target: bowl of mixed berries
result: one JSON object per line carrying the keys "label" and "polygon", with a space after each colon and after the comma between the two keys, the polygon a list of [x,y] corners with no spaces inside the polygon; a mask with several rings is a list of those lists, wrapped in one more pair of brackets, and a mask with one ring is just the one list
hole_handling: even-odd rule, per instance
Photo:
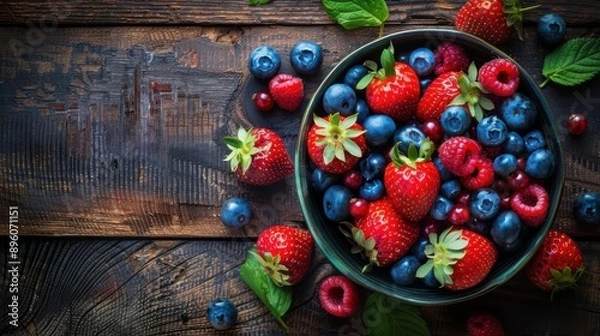
{"label": "bowl of mixed berries", "polygon": [[366,288],[413,304],[432,305],[456,303],[484,294],[510,279],[529,261],[549,230],[558,209],[564,181],[563,157],[553,116],[543,95],[527,72],[506,54],[478,38],[453,30],[428,29],[403,31],[383,37],[361,47],[342,59],[324,79],[309,103],[302,120],[295,155],[295,180],[302,211],[315,241],[334,266],[350,279]]}

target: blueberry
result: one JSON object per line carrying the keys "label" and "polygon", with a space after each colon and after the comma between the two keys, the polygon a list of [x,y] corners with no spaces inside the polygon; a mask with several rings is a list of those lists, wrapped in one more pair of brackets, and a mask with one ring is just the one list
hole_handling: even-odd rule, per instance
{"label": "blueberry", "polygon": [[503,101],[500,107],[500,115],[509,130],[519,132],[519,133],[524,132],[531,128],[535,122],[537,117],[537,109],[533,101],[527,96],[518,92]]}
{"label": "blueberry", "polygon": [[476,134],[477,138],[482,145],[487,146],[498,146],[504,143],[506,139],[507,135],[507,126],[501,119],[494,115],[482,118],[476,128]]}
{"label": "blueberry", "polygon": [[312,172],[311,179],[313,188],[319,192],[323,192],[330,186],[339,182],[339,175],[323,171],[319,168],[317,168]]}
{"label": "blueberry", "polygon": [[538,149],[529,155],[526,161],[525,168],[525,173],[531,177],[535,179],[543,179],[547,178],[551,176],[554,170],[555,166],[555,160],[554,156],[552,152],[546,149]]}
{"label": "blueberry", "polygon": [[449,172],[445,166],[443,164],[438,156],[437,156],[432,159],[432,161],[438,170],[440,174],[441,181],[447,181],[454,178],[453,174]]}
{"label": "blueberry", "polygon": [[517,133],[512,131],[507,133],[507,138],[504,144],[504,149],[506,153],[509,153],[518,156],[524,152],[525,148],[524,142],[522,136]]}
{"label": "blueberry", "polygon": [[357,84],[364,76],[368,74],[369,70],[367,67],[361,64],[357,64],[348,69],[346,73],[345,74],[343,82],[350,87],[354,89],[356,89]]}
{"label": "blueberry", "polygon": [[422,280],[425,285],[431,288],[438,288],[440,287],[440,283],[439,282],[435,277],[432,269]]}
{"label": "blueberry", "polygon": [[220,330],[225,330],[231,328],[237,321],[238,314],[237,309],[234,304],[230,301],[226,299],[217,299],[210,302],[207,309],[207,318],[209,322],[215,329]]}
{"label": "blueberry", "polygon": [[531,153],[538,149],[544,148],[546,145],[546,141],[544,136],[541,131],[537,130],[533,130],[523,136],[524,145],[526,153]]}
{"label": "blueberry", "polygon": [[537,25],[537,31],[538,37],[542,44],[550,46],[556,45],[560,43],[565,36],[566,28],[566,24],[563,18],[559,14],[553,13],[547,13],[540,18]]}
{"label": "blueberry", "polygon": [[292,48],[290,52],[290,62],[293,68],[297,73],[302,75],[315,73],[317,71],[323,60],[322,48],[314,42],[305,40],[300,40]]}
{"label": "blueberry", "polygon": [[323,105],[325,110],[328,114],[332,114],[338,112],[343,115],[349,115],[355,113],[357,98],[355,92],[350,86],[340,83],[336,83],[328,87],[323,96]]}
{"label": "blueberry", "polygon": [[359,189],[359,196],[364,199],[368,201],[373,201],[379,199],[384,195],[385,189],[383,182],[379,179],[373,179],[364,182]]}
{"label": "blueberry", "polygon": [[471,213],[474,218],[483,221],[487,221],[493,219],[498,213],[500,209],[500,198],[498,194],[492,189],[488,188],[481,188],[472,193],[470,199],[469,208]]}
{"label": "blueberry", "polygon": [[353,197],[352,193],[350,189],[340,184],[334,184],[327,189],[324,194],[322,199],[325,216],[330,220],[334,222],[340,222],[349,218],[350,217],[349,206],[350,199]]}
{"label": "blueberry", "polygon": [[500,213],[495,219],[492,224],[490,232],[492,239],[496,244],[504,246],[509,245],[515,242],[519,236],[521,229],[521,221],[518,215],[514,211],[508,210]]}
{"label": "blueberry", "polygon": [[445,134],[449,136],[455,136],[463,134],[469,129],[471,122],[471,117],[468,111],[464,108],[460,106],[450,106],[445,109],[440,118],[440,122]]}
{"label": "blueberry", "polygon": [[363,124],[365,119],[370,115],[370,109],[368,105],[365,100],[358,98],[357,99],[355,111],[358,114],[357,123],[362,124]]}
{"label": "blueberry", "polygon": [[576,220],[581,223],[586,224],[600,224],[600,192],[583,192],[577,196],[573,204],[573,212]]}
{"label": "blueberry", "polygon": [[421,77],[425,76],[429,74],[433,71],[435,64],[435,58],[434,54],[430,49],[421,47],[423,48],[418,48],[411,52],[408,59],[408,63],[419,76]]}
{"label": "blueberry", "polygon": [[521,225],[521,232],[515,241],[509,244],[503,245],[497,244],[497,248],[499,252],[504,253],[513,253],[517,251],[523,244],[525,240],[523,232],[525,227]]}
{"label": "blueberry", "polygon": [[248,66],[249,70],[253,76],[259,79],[269,79],[275,76],[278,71],[280,67],[281,63],[280,57],[276,50],[270,46],[260,46],[253,50],[248,60]]}
{"label": "blueberry", "polygon": [[371,145],[377,146],[382,145],[386,143],[391,139],[394,134],[396,130],[396,125],[394,121],[390,116],[382,114],[374,114],[367,117],[363,123],[363,127],[366,131],[365,135],[367,143]]}
{"label": "blueberry", "polygon": [[461,185],[459,180],[455,179],[449,179],[441,184],[440,189],[440,194],[445,197],[451,200],[457,198],[461,191]]}
{"label": "blueberry", "polygon": [[515,155],[507,153],[505,153],[496,157],[493,162],[493,168],[496,173],[502,176],[506,176],[513,172],[513,171],[517,169],[517,159]]}
{"label": "blueberry", "polygon": [[441,221],[446,219],[450,211],[454,205],[450,200],[443,196],[438,195],[430,209],[430,216],[435,219]]}
{"label": "blueberry", "polygon": [[414,282],[417,270],[421,265],[421,263],[418,258],[412,255],[406,255],[392,265],[390,272],[391,277],[394,283],[401,285],[410,285]]}
{"label": "blueberry", "polygon": [[250,204],[245,199],[237,197],[232,197],[225,201],[221,208],[220,215],[221,222],[228,228],[236,229],[244,226],[249,223],[252,216],[252,208]]}
{"label": "blueberry", "polygon": [[417,150],[426,138],[425,134],[422,131],[418,126],[414,125],[404,125],[397,130],[394,135],[393,139],[395,143],[399,143],[399,148],[401,152],[406,154],[408,150],[410,143],[414,144]]}
{"label": "blueberry", "polygon": [[467,222],[467,227],[473,231],[478,233],[484,236],[488,236],[490,232],[491,224],[491,222],[487,221],[483,221],[476,219],[472,219],[474,220]]}
{"label": "blueberry", "polygon": [[426,246],[430,244],[428,237],[420,237],[411,247],[411,251],[419,261],[424,262],[428,259],[424,251]]}
{"label": "blueberry", "polygon": [[386,158],[380,153],[372,152],[363,157],[359,162],[359,170],[364,179],[369,180],[381,177],[385,168],[387,164]]}

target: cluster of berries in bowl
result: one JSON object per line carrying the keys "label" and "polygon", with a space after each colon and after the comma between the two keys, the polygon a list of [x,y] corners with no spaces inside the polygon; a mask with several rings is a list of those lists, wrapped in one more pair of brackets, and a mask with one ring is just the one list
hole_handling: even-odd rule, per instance
{"label": "cluster of berries in bowl", "polygon": [[303,120],[296,155],[296,178],[302,209],[316,242],[340,271],[363,286],[403,300],[421,304],[436,304],[457,302],[484,293],[505,281],[517,272],[533,254],[548,230],[557,208],[563,183],[561,151],[545,100],[531,79],[518,65],[502,52],[467,34],[443,30],[401,32],[385,37],[363,47],[341,61],[323,82],[311,101]]}

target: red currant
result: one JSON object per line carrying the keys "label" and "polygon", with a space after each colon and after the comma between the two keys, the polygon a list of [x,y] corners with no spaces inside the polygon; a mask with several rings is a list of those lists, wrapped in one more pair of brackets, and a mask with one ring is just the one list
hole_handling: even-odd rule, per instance
{"label": "red currant", "polygon": [[344,174],[343,180],[343,184],[349,188],[352,189],[358,189],[361,185],[363,181],[362,175],[356,170],[352,169]]}
{"label": "red currant", "polygon": [[437,120],[431,119],[426,121],[421,125],[421,129],[422,131],[425,135],[427,137],[434,142],[437,143],[443,139],[444,133],[443,129],[441,126],[440,122]]}
{"label": "red currant", "polygon": [[530,182],[530,177],[524,172],[520,170],[516,170],[508,176],[507,182],[510,189],[514,191],[518,191],[523,189],[529,185],[531,181]]}
{"label": "red currant", "polygon": [[274,107],[275,103],[275,102],[272,96],[269,91],[265,90],[262,90],[252,95],[252,99],[255,107],[260,111],[261,111],[265,112],[270,110]]}
{"label": "red currant", "polygon": [[462,189],[456,199],[456,203],[459,204],[468,205],[470,200],[470,192],[467,190]]}
{"label": "red currant", "polygon": [[349,211],[351,215],[355,218],[359,218],[364,216],[368,213],[369,203],[365,199],[359,198],[352,198],[349,202]]}
{"label": "red currant", "polygon": [[467,224],[470,219],[470,212],[468,206],[464,204],[458,203],[451,209],[448,215],[448,220],[450,224],[457,226],[461,226]]}
{"label": "red currant", "polygon": [[580,135],[584,133],[587,128],[588,123],[585,115],[581,114],[574,113],[569,116],[567,123],[567,128],[568,132],[574,135]]}
{"label": "red currant", "polygon": [[424,237],[428,237],[431,233],[435,233],[438,234],[442,232],[444,230],[445,226],[443,222],[439,221],[428,215],[422,221],[420,225],[421,236]]}

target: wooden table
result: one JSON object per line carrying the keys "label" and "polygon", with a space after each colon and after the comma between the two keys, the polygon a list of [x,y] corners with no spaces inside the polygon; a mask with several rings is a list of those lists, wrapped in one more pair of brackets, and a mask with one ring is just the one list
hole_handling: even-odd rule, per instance
{"label": "wooden table", "polygon": [[[227,150],[220,139],[240,126],[268,126],[280,133],[292,151],[302,111],[258,114],[250,103],[250,94],[265,86],[251,77],[245,65],[250,51],[263,43],[273,45],[283,55],[282,71],[292,71],[286,56],[295,42],[301,39],[315,40],[324,48],[324,61],[320,73],[304,79],[307,95],[304,106],[325,74],[346,54],[378,36],[377,27],[347,31],[332,22],[319,1],[276,0],[264,6],[248,7],[245,0],[195,1],[4,1],[0,4],[0,201],[3,223],[8,223],[7,209],[13,205],[19,208],[19,328],[10,327],[7,313],[8,291],[1,290],[0,333],[4,335],[216,335],[205,318],[206,304],[216,297],[229,297],[239,307],[239,322],[230,334],[256,335],[280,335],[285,333],[239,277],[239,267],[259,231],[272,224],[293,222],[303,225],[292,177],[270,188],[249,188],[234,179],[222,160]],[[600,124],[600,76],[583,85],[571,89],[551,84],[544,89],[557,121],[565,151],[567,178],[559,213],[554,225],[576,238],[585,254],[587,270],[578,289],[558,295],[552,303],[547,294],[538,291],[520,274],[492,292],[469,302],[450,306],[421,308],[433,335],[465,335],[465,318],[472,309],[486,307],[501,316],[509,335],[600,335],[600,227],[587,227],[574,222],[571,205],[576,195],[586,190],[600,191],[600,139],[594,134]],[[514,57],[540,82],[543,57],[549,51],[538,44],[534,24],[542,14],[554,10],[566,18],[569,37],[600,34],[600,1],[549,1],[526,15],[524,41],[511,40],[501,48]],[[321,279],[337,271],[317,250],[308,279],[294,289],[294,304],[285,319],[294,334],[319,335],[354,335],[366,333],[359,316],[348,319],[332,318],[321,309],[314,291]],[[436,1],[388,1],[390,16],[383,33],[425,27],[450,27],[462,0]],[[251,199],[256,215],[249,227],[237,231],[225,230],[218,218],[221,203],[232,195]],[[591,128],[581,137],[568,136],[563,122],[573,111],[587,115]],[[10,285],[7,230],[3,229],[1,256],[2,285]]]}

